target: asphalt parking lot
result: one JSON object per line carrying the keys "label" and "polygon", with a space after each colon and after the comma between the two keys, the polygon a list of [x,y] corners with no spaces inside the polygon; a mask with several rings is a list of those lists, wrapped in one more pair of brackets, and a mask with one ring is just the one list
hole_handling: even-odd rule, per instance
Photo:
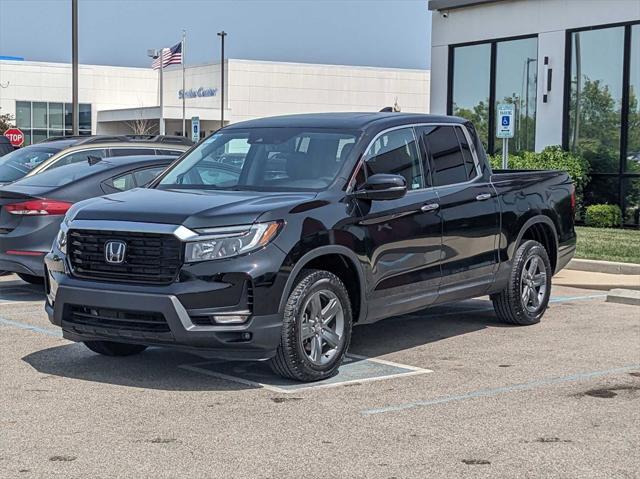
{"label": "asphalt parking lot", "polygon": [[333,477],[348,478],[460,477],[639,477],[640,459],[640,307],[604,303],[605,292],[554,286],[552,303],[541,324],[529,327],[507,327],[497,322],[486,298],[445,306],[354,329],[350,361],[333,383],[302,387],[278,382],[257,363],[221,364],[180,352],[153,348],[134,358],[103,358],[61,338],[45,317],[41,291],[12,277],[0,277],[0,477]]}

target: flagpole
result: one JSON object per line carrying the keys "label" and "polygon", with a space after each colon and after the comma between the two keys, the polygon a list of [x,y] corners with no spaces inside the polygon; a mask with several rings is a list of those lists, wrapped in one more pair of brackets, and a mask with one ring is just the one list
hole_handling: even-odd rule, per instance
{"label": "flagpole", "polygon": [[183,28],[182,35],[182,57],[181,55],[182,61],[182,133],[183,137],[186,137],[186,125],[185,102],[185,52],[186,36],[186,32]]}
{"label": "flagpole", "polygon": [[159,130],[159,135],[165,135],[164,111],[163,110],[163,80],[164,52],[164,48],[162,48],[160,55],[160,73],[159,71],[160,79],[160,83],[159,87],[160,91],[160,96],[159,105],[160,109]]}

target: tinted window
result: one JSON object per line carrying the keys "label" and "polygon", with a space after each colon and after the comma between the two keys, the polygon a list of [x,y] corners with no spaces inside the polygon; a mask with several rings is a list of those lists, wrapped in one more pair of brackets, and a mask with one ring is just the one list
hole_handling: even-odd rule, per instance
{"label": "tinted window", "polygon": [[66,185],[109,167],[110,166],[102,162],[91,165],[87,162],[81,162],[52,168],[37,174],[23,178],[19,184],[33,186],[47,186],[56,187]]}
{"label": "tinted window", "polygon": [[427,127],[423,130],[423,135],[431,157],[432,169],[432,175],[434,186],[440,186],[464,182],[468,180],[468,174],[465,165],[465,160],[456,133],[456,128],[451,126],[433,126]]}
{"label": "tinted window", "polygon": [[157,177],[166,167],[158,166],[160,167],[155,167],[138,170],[133,173],[136,185],[136,186],[140,187],[148,185],[151,181]]}
{"label": "tinted window", "polygon": [[393,130],[378,137],[369,148],[365,156],[365,166],[367,176],[383,173],[399,175],[405,177],[408,190],[424,188],[424,184],[420,164],[420,160],[412,128],[405,128],[397,130]]}
{"label": "tinted window", "polygon": [[178,150],[171,150],[160,149],[156,150],[156,155],[171,156],[180,156],[180,155],[185,152]]}
{"label": "tinted window", "polygon": [[456,127],[455,130],[458,140],[462,150],[462,154],[464,159],[465,167],[467,174],[467,179],[470,180],[477,176],[477,172],[475,163],[473,157],[472,151],[466,136],[461,128]]}
{"label": "tinted window", "polygon": [[39,147],[35,146],[32,146],[17,150],[0,157],[0,182],[11,182],[23,177],[43,162],[58,152],[56,149]]}
{"label": "tinted window", "polygon": [[76,163],[84,162],[88,162],[90,157],[103,158],[106,156],[106,150],[102,149],[93,149],[89,150],[86,150],[74,152],[62,157],[57,161],[43,169],[46,170]]}
{"label": "tinted window", "polygon": [[110,156],[116,157],[125,156],[153,155],[155,154],[155,149],[151,148],[111,148],[110,152]]}
{"label": "tinted window", "polygon": [[170,170],[160,183],[158,188],[176,188],[237,189],[278,191],[297,190],[322,190],[333,182],[345,161],[350,143],[355,142],[358,133],[341,130],[302,128],[252,128],[243,130],[233,129],[218,133],[208,138]]}

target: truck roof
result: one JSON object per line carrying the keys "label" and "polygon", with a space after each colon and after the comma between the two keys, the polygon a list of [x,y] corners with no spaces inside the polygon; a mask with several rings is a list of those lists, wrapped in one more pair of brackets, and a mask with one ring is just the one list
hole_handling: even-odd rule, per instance
{"label": "truck roof", "polygon": [[256,119],[235,123],[224,128],[226,130],[248,128],[278,128],[291,127],[353,129],[363,129],[374,123],[378,126],[391,126],[412,123],[427,123],[431,122],[446,123],[462,123],[467,121],[459,117],[413,113],[389,112],[342,112],[338,113],[322,113],[287,115]]}

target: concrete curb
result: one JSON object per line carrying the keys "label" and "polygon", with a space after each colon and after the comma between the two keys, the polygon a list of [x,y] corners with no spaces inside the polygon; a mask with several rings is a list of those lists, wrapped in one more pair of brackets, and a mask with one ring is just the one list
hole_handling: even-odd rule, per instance
{"label": "concrete curb", "polygon": [[566,267],[568,269],[581,271],[605,273],[610,274],[636,275],[640,275],[640,264],[615,262],[595,260],[577,259],[572,259]]}
{"label": "concrete curb", "polygon": [[640,291],[629,290],[625,289],[612,289],[607,295],[606,302],[624,304],[629,305],[640,306]]}

